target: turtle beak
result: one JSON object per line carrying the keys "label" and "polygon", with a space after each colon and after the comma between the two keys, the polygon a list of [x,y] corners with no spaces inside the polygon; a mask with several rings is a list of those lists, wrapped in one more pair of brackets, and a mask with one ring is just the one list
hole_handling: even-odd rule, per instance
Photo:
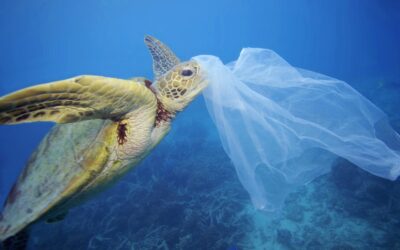
{"label": "turtle beak", "polygon": [[172,51],[169,47],[164,44],[157,39],[149,35],[145,35],[144,41],[148,48],[152,57],[153,61],[153,70],[156,81],[158,79],[174,67],[180,63],[180,61]]}

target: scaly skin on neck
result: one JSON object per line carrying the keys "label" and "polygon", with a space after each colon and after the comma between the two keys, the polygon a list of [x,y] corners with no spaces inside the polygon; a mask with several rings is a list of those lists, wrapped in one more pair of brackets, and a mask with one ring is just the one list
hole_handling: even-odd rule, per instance
{"label": "scaly skin on neck", "polygon": [[143,81],[145,82],[146,87],[150,89],[154,94],[157,100],[157,108],[155,122],[154,126],[157,127],[159,127],[161,123],[166,122],[170,122],[175,116],[175,112],[168,111],[164,106],[164,104],[160,101],[160,97],[161,96],[157,95],[157,90],[152,87],[152,82],[148,80]]}

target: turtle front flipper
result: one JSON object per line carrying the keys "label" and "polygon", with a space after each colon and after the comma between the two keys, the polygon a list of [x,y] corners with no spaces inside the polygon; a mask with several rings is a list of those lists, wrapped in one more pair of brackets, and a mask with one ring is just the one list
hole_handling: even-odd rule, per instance
{"label": "turtle front flipper", "polygon": [[177,57],[170,49],[170,48],[157,39],[151,36],[147,35],[146,37],[145,35],[145,43],[147,46],[152,56],[153,60],[153,70],[156,80],[160,78],[166,73],[174,67],[180,63],[180,61]]}
{"label": "turtle front flipper", "polygon": [[0,98],[0,124],[15,124],[28,122],[47,121],[51,121],[59,123],[68,123],[92,119],[118,119],[122,117],[127,113],[147,104],[152,104],[156,105],[156,99],[151,91],[143,85],[131,80],[126,80],[96,76],[80,76],[64,80],[43,84],[27,88],[21,90]]}

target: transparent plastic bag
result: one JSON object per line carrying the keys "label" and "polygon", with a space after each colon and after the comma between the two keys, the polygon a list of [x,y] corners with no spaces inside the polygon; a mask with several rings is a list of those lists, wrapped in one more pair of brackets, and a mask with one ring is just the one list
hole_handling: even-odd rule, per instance
{"label": "transparent plastic bag", "polygon": [[372,174],[392,180],[396,179],[400,173],[400,136],[391,128],[384,113],[368,100],[346,83],[314,72],[294,68],[273,51],[265,49],[245,48],[241,53],[237,61],[224,65],[217,57],[205,55],[194,57],[207,73],[210,83],[204,92],[207,108],[218,129],[223,146],[235,166],[239,179],[250,195],[253,203],[259,209],[272,212],[280,210],[287,194],[300,185],[304,184],[329,171],[334,160],[339,156],[346,159]]}

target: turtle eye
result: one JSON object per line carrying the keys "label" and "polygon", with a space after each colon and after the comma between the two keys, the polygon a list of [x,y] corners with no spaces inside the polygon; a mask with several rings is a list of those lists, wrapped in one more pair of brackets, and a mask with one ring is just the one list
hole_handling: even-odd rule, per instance
{"label": "turtle eye", "polygon": [[183,71],[182,69],[181,75],[187,77],[192,76],[193,75],[193,71],[189,69],[184,69]]}

